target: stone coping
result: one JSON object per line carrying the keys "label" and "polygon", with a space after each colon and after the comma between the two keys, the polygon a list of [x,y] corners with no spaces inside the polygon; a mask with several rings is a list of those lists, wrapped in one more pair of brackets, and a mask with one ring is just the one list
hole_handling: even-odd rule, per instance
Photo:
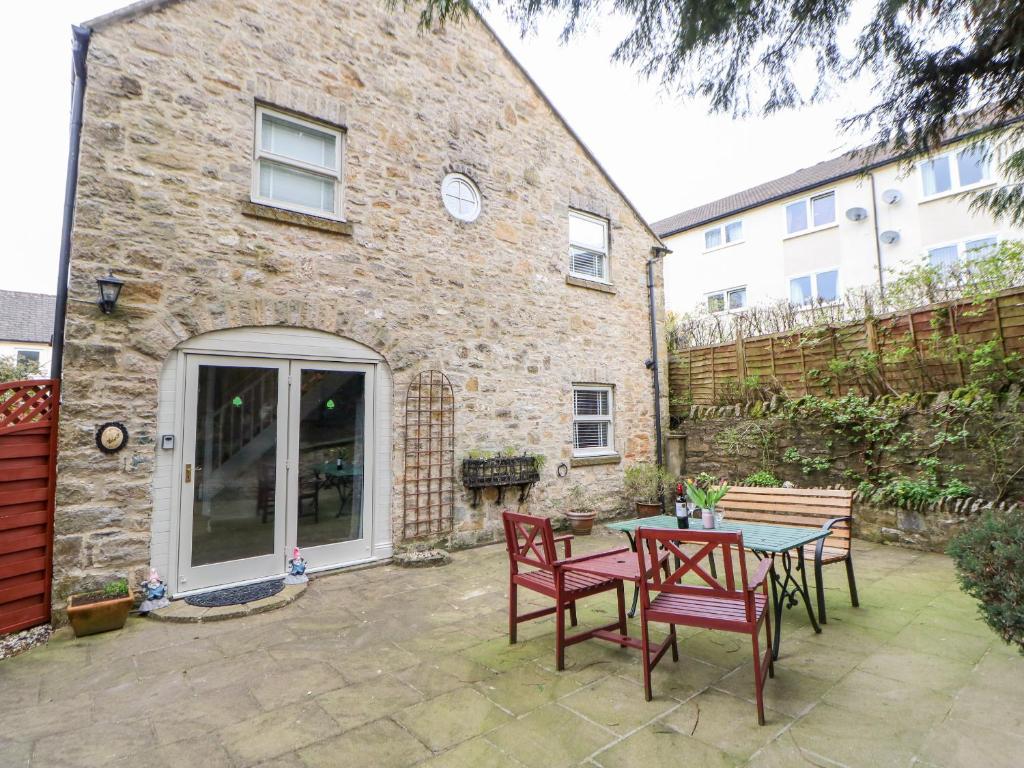
{"label": "stone coping", "polygon": [[171,623],[200,623],[224,620],[259,614],[279,608],[292,603],[304,593],[309,585],[307,584],[286,585],[282,591],[269,597],[243,604],[205,608],[188,604],[182,599],[173,601],[170,606],[147,614],[148,618]]}

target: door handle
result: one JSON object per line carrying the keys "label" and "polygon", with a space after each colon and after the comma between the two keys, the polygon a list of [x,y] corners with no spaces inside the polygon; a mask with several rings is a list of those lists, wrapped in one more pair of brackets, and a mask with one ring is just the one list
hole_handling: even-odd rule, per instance
{"label": "door handle", "polygon": [[192,464],[185,464],[185,483],[192,483]]}

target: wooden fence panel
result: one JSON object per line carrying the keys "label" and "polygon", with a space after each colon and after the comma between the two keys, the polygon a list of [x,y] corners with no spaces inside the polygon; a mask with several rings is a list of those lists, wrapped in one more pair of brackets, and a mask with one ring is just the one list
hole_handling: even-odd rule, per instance
{"label": "wooden fence panel", "polygon": [[50,586],[52,578],[52,543],[55,482],[55,463],[59,386],[55,379],[0,383],[0,634],[16,631],[50,621]]}
{"label": "wooden fence panel", "polygon": [[1002,355],[1024,354],[1024,290],[1017,288],[975,305],[963,302],[947,302],[834,327],[823,327],[743,339],[712,346],[685,348],[674,353],[669,362],[672,415],[680,415],[690,404],[711,405],[728,401],[745,379],[776,383],[788,396],[865,394],[864,388],[853,370],[833,371],[832,360],[855,361],[870,353],[878,353],[881,383],[898,392],[936,391],[961,386],[969,376],[970,362],[949,357],[950,338],[955,336],[968,348],[997,339]]}

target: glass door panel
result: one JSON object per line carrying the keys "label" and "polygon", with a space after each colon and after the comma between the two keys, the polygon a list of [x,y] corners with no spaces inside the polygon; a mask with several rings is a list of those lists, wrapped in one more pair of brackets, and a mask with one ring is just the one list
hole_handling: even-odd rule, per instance
{"label": "glass door panel", "polygon": [[195,566],[270,554],[275,552],[274,525],[276,501],[278,368],[230,367],[199,365],[198,374],[191,565]]}
{"label": "glass door panel", "polygon": [[371,369],[367,366],[335,364],[293,364],[292,420],[293,458],[296,514],[295,541],[312,567],[334,565],[367,557],[369,553],[365,511],[368,505],[371,430]]}
{"label": "glass door panel", "polygon": [[274,575],[283,571],[285,488],[284,448],[286,444],[287,362],[190,356],[186,368],[186,402],[183,450],[181,535],[179,590],[189,590]]}

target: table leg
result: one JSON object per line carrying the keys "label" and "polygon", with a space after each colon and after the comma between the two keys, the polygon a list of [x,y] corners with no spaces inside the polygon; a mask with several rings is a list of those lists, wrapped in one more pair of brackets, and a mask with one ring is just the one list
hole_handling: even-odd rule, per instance
{"label": "table leg", "polygon": [[759,558],[772,557],[774,567],[769,571],[772,591],[772,605],[775,624],[774,629],[773,658],[778,660],[781,638],[782,608],[792,608],[802,600],[807,610],[811,624],[817,634],[821,631],[811,606],[802,547],[798,551],[796,568],[800,576],[798,580],[794,574],[793,559],[789,551],[781,553],[782,571],[781,576],[774,566],[774,553],[755,553]]}
{"label": "table leg", "polygon": [[778,659],[781,636],[781,624],[784,593],[781,592],[780,580],[773,563],[775,559],[774,553],[761,555],[763,554],[754,552],[758,559],[764,557],[768,557],[772,560],[773,564],[769,572],[769,578],[771,586],[772,611],[774,619],[774,634],[772,646],[773,654],[773,659]]}
{"label": "table leg", "polygon": [[801,577],[801,590],[803,601],[807,611],[809,619],[814,630],[818,635],[822,631],[817,621],[816,616],[811,604],[806,573],[806,567],[803,547],[798,548],[798,567]]}
{"label": "table leg", "polygon": [[[631,607],[627,615],[630,618],[634,618],[637,611],[639,592],[639,582],[634,582],[634,588]],[[626,534],[633,552],[636,552],[636,542],[633,534],[627,531]]]}

